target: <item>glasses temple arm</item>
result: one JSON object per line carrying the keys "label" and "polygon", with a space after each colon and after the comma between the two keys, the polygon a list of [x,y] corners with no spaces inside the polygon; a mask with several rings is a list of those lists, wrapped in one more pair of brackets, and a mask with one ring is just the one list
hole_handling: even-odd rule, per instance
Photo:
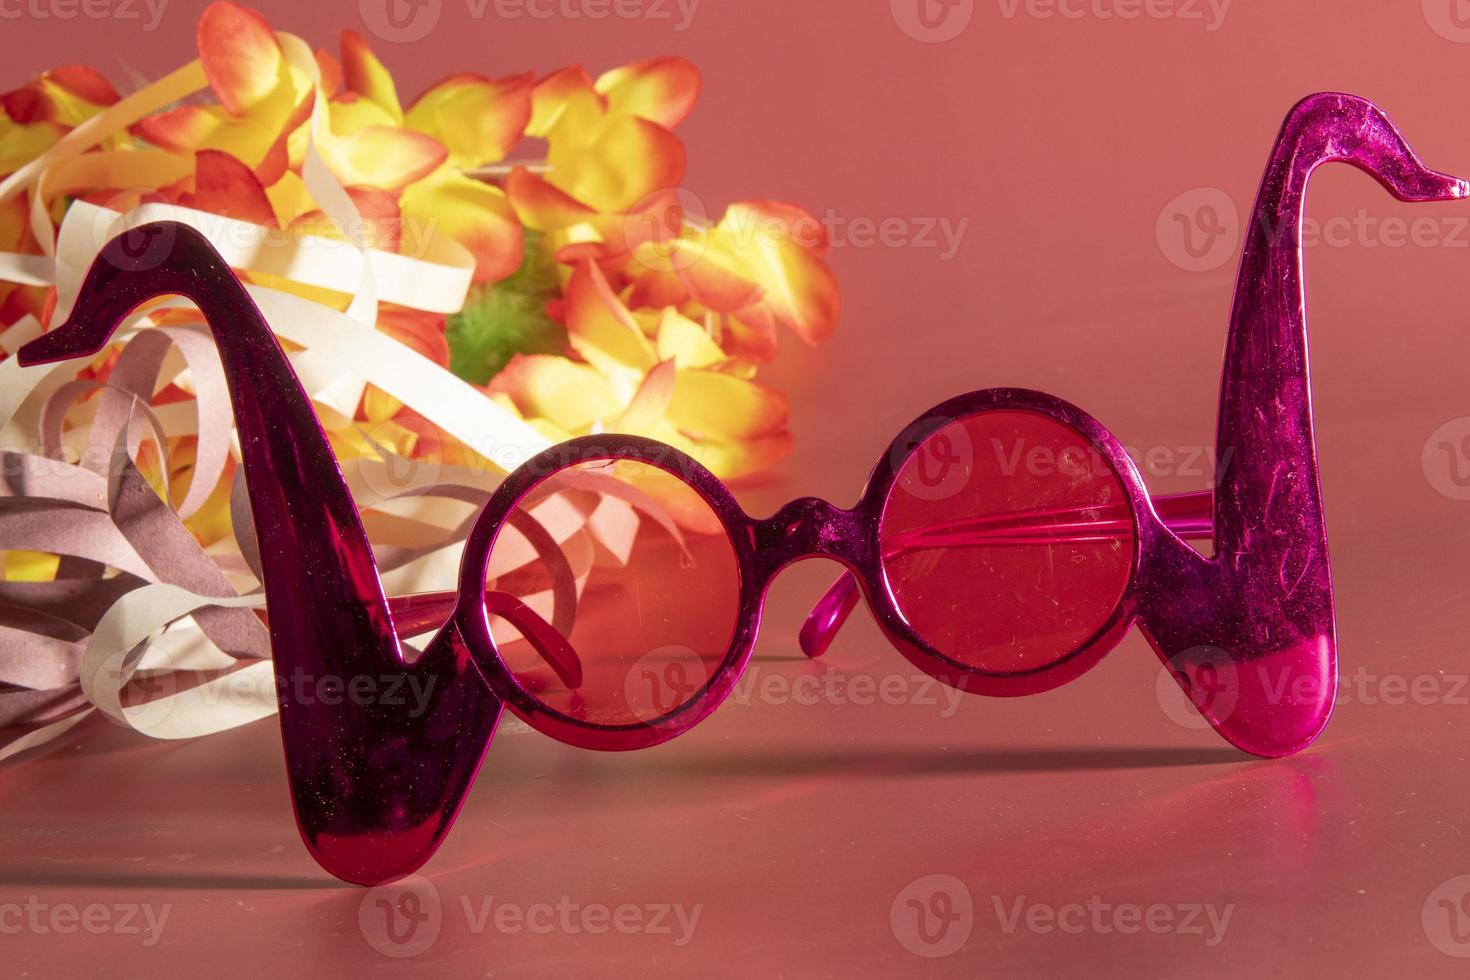
{"label": "glasses temple arm", "polygon": [[[1071,540],[1094,540],[1132,531],[1131,517],[1123,510],[1112,516],[1091,507],[1092,515],[1084,516],[1082,507],[1044,509],[992,516],[915,529],[895,538],[886,557],[925,547],[952,547],[1042,543]],[[823,655],[861,597],[857,579],[851,572],[844,572],[817,602],[801,627],[798,644],[808,657],[815,658]],[[1184,539],[1209,539],[1213,533],[1213,491],[1207,491],[1152,497],[1154,509],[1167,529]],[[1074,518],[1063,523],[1060,518]]]}

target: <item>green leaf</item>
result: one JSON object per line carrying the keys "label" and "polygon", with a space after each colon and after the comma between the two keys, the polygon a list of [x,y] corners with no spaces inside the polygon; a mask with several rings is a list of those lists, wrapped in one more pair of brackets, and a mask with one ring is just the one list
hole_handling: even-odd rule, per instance
{"label": "green leaf", "polygon": [[527,229],[522,266],[510,277],[500,282],[472,288],[464,309],[446,320],[452,372],[471,383],[484,385],[517,353],[531,354],[562,353],[568,348],[565,329],[546,314],[546,304],[561,295],[556,260],[540,246],[539,236]]}

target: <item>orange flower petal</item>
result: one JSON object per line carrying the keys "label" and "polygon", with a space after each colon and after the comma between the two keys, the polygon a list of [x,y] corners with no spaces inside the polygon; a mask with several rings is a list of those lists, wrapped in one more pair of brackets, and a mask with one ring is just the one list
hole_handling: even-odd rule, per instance
{"label": "orange flower petal", "polygon": [[343,71],[340,63],[328,52],[323,49],[316,49],[314,55],[321,81],[321,88],[325,97],[329,99],[338,94],[343,84]]}
{"label": "orange flower petal", "polygon": [[543,138],[558,121],[569,105],[576,103],[588,103],[600,110],[606,102],[597,91],[591,78],[581,66],[571,66],[548,75],[534,86],[532,94],[532,114],[525,131],[529,135]]}
{"label": "orange flower petal", "polygon": [[795,441],[789,431],[782,430],[756,438],[733,442],[701,441],[673,438],[666,440],[687,453],[723,480],[732,481],[767,470],[790,454]]}
{"label": "orange flower petal", "polygon": [[528,227],[540,231],[560,230],[586,221],[597,213],[539,175],[519,166],[513,169],[506,182],[506,192],[520,221]]}
{"label": "orange flower petal", "polygon": [[22,87],[0,96],[0,103],[6,115],[15,123],[58,122],[71,127],[94,115],[101,107],[115,103],[120,98],[109,82],[93,69],[83,66],[69,66],[45,72]]}
{"label": "orange flower petal", "polygon": [[270,227],[276,226],[275,213],[260,181],[251,169],[228,153],[216,150],[204,150],[196,153],[195,189],[190,204],[194,208]]}
{"label": "orange flower petal", "polygon": [[310,118],[316,94],[310,89],[285,123],[279,135],[256,167],[256,174],[262,184],[268,187],[276,183],[290,167],[290,143],[294,132]]}
{"label": "orange flower petal", "polygon": [[459,74],[448,77],[427,91],[412,104],[405,117],[406,125],[434,137],[448,148],[451,161],[463,169],[500,161],[521,138],[531,117],[533,74],[527,74],[496,80],[473,74]]}
{"label": "orange flower petal", "polygon": [[778,347],[776,321],[770,311],[760,304],[755,304],[726,320],[721,342],[724,349],[733,357],[770,361],[775,357]]}
{"label": "orange flower petal", "polygon": [[840,310],[840,296],[834,275],[820,259],[828,245],[822,223],[794,206],[769,202],[746,202],[732,205],[711,237],[718,243],[714,248],[738,255],[763,291],[760,302],[770,310],[775,319],[810,343],[818,343],[833,332]]}
{"label": "orange flower petal", "polygon": [[474,255],[476,262],[474,277],[477,282],[500,281],[520,268],[523,246],[523,229],[501,189],[446,171],[407,187],[402,193],[400,205],[417,239],[434,232],[447,234],[463,245]]}
{"label": "orange flower petal", "polygon": [[617,397],[607,379],[592,367],[556,355],[515,355],[488,385],[490,392],[508,394],[518,410],[525,416],[544,418],[569,433],[585,433],[596,423],[617,417],[622,408],[622,400]]}
{"label": "orange flower petal", "polygon": [[662,308],[668,306],[682,306],[689,298],[689,291],[682,279],[674,272],[659,269],[635,266],[636,276],[627,297],[627,305],[632,309]]}
{"label": "orange flower petal", "polygon": [[156,147],[177,152],[191,152],[196,148],[204,145],[226,120],[224,114],[216,107],[188,104],[147,116],[130,126],[130,132]]}
{"label": "orange flower petal", "polygon": [[679,57],[665,56],[645,60],[607,72],[597,79],[596,89],[607,98],[609,109],[616,112],[626,112],[654,122],[671,130],[688,115],[698,98],[701,86],[700,70],[691,62]]}
{"label": "orange flower petal", "polygon": [[701,325],[683,316],[671,307],[663,310],[660,316],[656,341],[658,356],[666,361],[671,361],[681,368],[706,368],[726,360],[726,354]]}
{"label": "orange flower petal", "polygon": [[213,90],[230,113],[237,116],[242,115],[272,95],[287,77],[287,67],[278,43],[269,25],[258,12],[223,0],[206,7],[195,30],[203,68]]}
{"label": "orange flower petal", "polygon": [[390,114],[396,124],[402,125],[404,117],[393,80],[385,67],[372,51],[367,42],[357,31],[342,31],[341,40],[343,83],[348,91],[354,92],[373,102]]}
{"label": "orange flower petal", "polygon": [[441,366],[448,369],[450,361],[450,353],[445,331],[446,321],[443,315],[400,308],[384,308],[379,311],[377,328]]}
{"label": "orange flower petal", "polygon": [[613,426],[617,431],[634,434],[653,435],[660,423],[670,403],[676,382],[677,368],[673,361],[665,361],[654,366],[646,376]]}
{"label": "orange flower petal", "polygon": [[[23,125],[11,125],[0,117],[0,178],[13,172],[48,149],[66,133],[66,128],[57,123],[41,122]],[[16,197],[11,200],[20,201],[23,197]]]}
{"label": "orange flower petal", "polygon": [[565,114],[548,136],[548,159],[552,168],[548,180],[574,198],[603,211],[628,211],[656,190],[677,186],[685,172],[685,147],[669,130],[636,116],[619,113],[609,114],[590,124],[584,119]]}
{"label": "orange flower petal", "polygon": [[71,94],[93,105],[104,106],[111,105],[119,101],[120,96],[110,82],[93,68],[83,65],[75,65],[54,69],[44,73],[46,77]]}
{"label": "orange flower petal", "polygon": [[709,236],[694,240],[681,239],[670,244],[670,259],[696,301],[716,312],[729,313],[743,308],[762,298],[763,288],[753,278],[749,268],[727,248],[721,240]]}
{"label": "orange flower petal", "polygon": [[784,431],[789,417],[786,399],[781,393],[747,380],[713,370],[689,369],[679,371],[668,414],[680,430],[695,438],[729,442],[756,438]]}
{"label": "orange flower petal", "polygon": [[342,93],[328,104],[328,120],[330,130],[334,135],[347,136],[370,126],[397,128],[397,123],[389,113],[376,103],[352,91]]}
{"label": "orange flower petal", "polygon": [[[397,199],[392,193],[373,187],[348,187],[346,191],[364,222],[367,242],[371,247],[392,251],[400,249],[402,217]],[[312,210],[297,217],[292,223],[292,230],[305,234],[310,234],[339,239],[343,237],[341,229],[320,210]]]}
{"label": "orange flower petal", "polygon": [[281,135],[280,124],[250,116],[232,119],[223,107],[187,105],[147,117],[135,124],[130,130],[137,136],[158,147],[178,153],[190,153],[206,149],[223,150],[250,166],[259,167],[268,176],[279,167],[279,160],[267,161]]}
{"label": "orange flower petal", "polygon": [[620,379],[629,385],[627,397],[658,360],[651,344],[641,328],[612,290],[600,269],[592,262],[584,262],[575,268],[565,290],[565,315],[569,342],[582,357],[609,378]]}
{"label": "orange flower petal", "polygon": [[396,191],[422,179],[437,169],[447,157],[447,151],[436,141],[420,133],[387,126],[367,126],[344,136],[332,136],[321,140],[322,155],[332,171],[344,185],[365,185]]}

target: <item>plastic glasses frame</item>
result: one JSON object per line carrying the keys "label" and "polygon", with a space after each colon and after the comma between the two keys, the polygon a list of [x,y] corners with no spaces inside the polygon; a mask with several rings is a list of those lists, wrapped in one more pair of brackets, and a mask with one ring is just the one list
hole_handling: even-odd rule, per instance
{"label": "plastic glasses frame", "polygon": [[[624,436],[584,438],[541,455],[506,480],[472,529],[453,611],[411,665],[400,641],[410,623],[432,622],[447,603],[438,597],[385,597],[370,542],[323,429],[288,359],[244,287],[199,231],[174,222],[147,224],[109,242],[86,275],[69,319],[17,352],[22,366],[92,355],[104,347],[127,314],[154,297],[178,293],[196,302],[214,335],[230,391],[263,570],[280,696],[282,741],[298,827],[314,859],[343,880],[372,885],[417,871],[441,844],[464,801],[507,704],[537,727],[573,744],[636,749],[689,729],[727,695],[751,651],[765,587],[780,568],[808,554],[835,558],[858,575],[881,625],[904,654],[921,668],[976,693],[1023,694],[1055,687],[1085,671],[1135,622],[1216,731],[1243,750],[1266,757],[1295,753],[1316,739],[1331,712],[1338,674],[1332,592],[1312,419],[1300,237],[1305,186],[1318,165],[1336,160],[1357,166],[1402,201],[1450,201],[1470,197],[1470,183],[1424,167],[1379,108],[1357,96],[1327,93],[1307,97],[1289,112],[1271,152],[1243,247],[1222,372],[1216,447],[1231,463],[1219,475],[1213,505],[1213,554],[1206,559],[1171,530],[1118,441],[1090,416],[1052,396],[1010,389],[979,391],[937,406],[900,437],[913,443],[960,416],[988,408],[1024,409],[1052,417],[1090,441],[1112,465],[1127,496],[1137,545],[1125,596],[1103,627],[1074,654],[1040,672],[986,676],[932,651],[902,620],[881,581],[875,534],[883,500],[907,441],[885,454],[857,507],[848,512],[806,497],[765,520],[750,519],[710,473],[656,443]],[[565,679],[576,674],[571,652],[556,649],[559,632],[499,594],[484,594],[485,557],[518,498],[570,455],[672,462],[724,520],[740,559],[741,619],[723,666],[694,705],[642,730],[590,729],[551,715],[517,686],[488,636],[487,608],[517,624]],[[298,698],[287,678],[298,673],[318,677],[416,677],[426,694],[423,710]],[[807,636],[817,650],[847,604],[828,598]],[[1203,695],[1223,675],[1235,688],[1228,705]]]}
{"label": "plastic glasses frame", "polygon": [[[1158,603],[1159,583],[1178,580],[1179,529],[1188,534],[1189,522],[1165,521],[1155,508],[1135,464],[1117,438],[1088,413],[1052,395],[1024,389],[997,388],[968,392],[929,409],[902,431],[881,456],[855,506],[846,510],[814,496],[793,500],[766,519],[753,518],[743,510],[725,484],[688,455],[664,443],[638,436],[609,434],[582,437],[551,447],[511,473],[486,505],[466,544],[454,618],[472,648],[494,651],[499,667],[486,675],[493,692],[532,726],[568,744],[599,750],[631,750],[658,744],[689,730],[715,710],[735,686],[748,663],[758,635],[764,598],[772,579],[789,564],[814,556],[836,560],[854,575],[878,623],[890,642],[916,667],[956,688],[981,695],[1018,697],[1059,687],[1089,669],[1137,622],[1166,613],[1167,603]],[[704,500],[721,523],[737,558],[739,599],[733,635],[724,656],[702,687],[669,713],[650,721],[616,725],[589,724],[553,709],[524,688],[500,657],[484,606],[477,598],[484,587],[496,539],[524,499],[560,470],[602,460],[635,462],[653,466],[681,480]],[[928,438],[956,422],[991,411],[1020,411],[1052,419],[1088,441],[1115,474],[1122,489],[1134,544],[1127,587],[1112,613],[1085,642],[1041,668],[1016,672],[991,672],[959,662],[933,647],[906,622],[883,571],[880,536],[884,509],[906,461]]]}

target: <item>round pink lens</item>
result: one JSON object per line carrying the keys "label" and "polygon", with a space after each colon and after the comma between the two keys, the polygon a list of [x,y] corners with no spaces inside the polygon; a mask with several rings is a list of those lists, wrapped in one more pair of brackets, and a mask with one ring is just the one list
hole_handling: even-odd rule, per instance
{"label": "round pink lens", "polygon": [[881,562],[888,588],[902,617],[930,646],[960,664],[989,673],[1026,672],[1046,667],[1074,653],[1103,627],[1116,610],[1129,582],[1135,547],[1135,524],[1120,477],[1092,443],[1069,427],[1046,416],[1019,410],[992,410],[961,419],[928,436],[902,463],[882,514],[880,529]]}
{"label": "round pink lens", "polygon": [[491,553],[487,589],[514,595],[567,641],[560,653],[533,642],[508,620],[492,614],[490,622],[498,651],[522,688],[548,708],[577,722],[600,726],[652,725],[683,706],[707,685],[731,646],[739,606],[739,564],[725,528],[709,503],[688,485],[655,466],[630,460],[596,460],[571,466],[547,477],[523,497],[499,533]]}

